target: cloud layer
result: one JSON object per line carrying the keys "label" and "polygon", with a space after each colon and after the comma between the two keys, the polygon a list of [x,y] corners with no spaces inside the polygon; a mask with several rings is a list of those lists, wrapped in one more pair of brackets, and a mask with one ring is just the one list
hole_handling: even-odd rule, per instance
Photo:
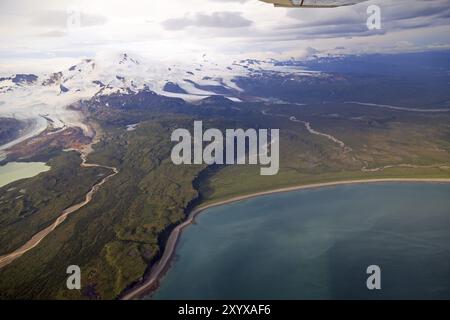
{"label": "cloud layer", "polygon": [[[42,0],[38,2],[31,0],[1,0],[0,5],[0,60],[25,58],[68,57],[72,58],[94,55],[101,51],[132,50],[145,54],[186,57],[191,54],[206,52],[214,54],[249,56],[300,55],[318,51],[346,53],[408,51],[450,47],[450,0],[372,0],[354,6],[332,9],[295,9],[275,8],[269,4],[256,0],[137,0],[133,1],[113,0],[86,1],[82,0]],[[378,5],[381,9],[382,30],[369,30],[365,24],[368,17],[367,9],[369,5]]]}

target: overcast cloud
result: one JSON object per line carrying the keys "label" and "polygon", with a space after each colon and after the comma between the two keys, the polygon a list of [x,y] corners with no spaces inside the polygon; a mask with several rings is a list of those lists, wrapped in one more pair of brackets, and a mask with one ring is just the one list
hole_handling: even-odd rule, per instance
{"label": "overcast cloud", "polygon": [[[299,56],[316,52],[329,52],[352,53],[409,51],[448,48],[450,44],[450,0],[373,0],[353,6],[334,9],[297,9],[277,8],[256,0],[92,0],[88,1],[78,0],[0,0],[0,64],[20,61],[77,59],[107,51],[134,51],[144,55],[185,58],[198,54],[258,57],[282,57]],[[381,6],[382,30],[370,30],[366,27],[367,7],[372,4]]]}

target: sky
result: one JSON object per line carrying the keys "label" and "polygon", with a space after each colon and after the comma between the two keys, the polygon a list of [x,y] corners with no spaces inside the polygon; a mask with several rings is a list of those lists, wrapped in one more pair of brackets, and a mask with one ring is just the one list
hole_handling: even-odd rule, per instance
{"label": "sky", "polygon": [[[256,58],[278,58],[303,57],[309,54],[323,53],[344,54],[387,52],[405,52],[444,49],[450,47],[450,0],[371,0],[352,6],[329,9],[274,8],[272,5],[256,0],[31,0],[0,0],[0,73],[12,71],[22,72],[26,69],[53,68],[60,64],[66,65],[82,58],[95,57],[106,52],[127,52],[162,59],[177,59],[188,60],[193,56],[207,54],[214,57],[225,56]],[[368,30],[366,23],[368,18],[367,9],[370,5],[378,5],[381,10],[381,30]]]}

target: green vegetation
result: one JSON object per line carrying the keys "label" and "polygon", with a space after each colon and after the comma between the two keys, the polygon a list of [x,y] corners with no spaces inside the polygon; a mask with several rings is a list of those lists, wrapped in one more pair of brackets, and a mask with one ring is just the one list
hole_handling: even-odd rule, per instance
{"label": "green vegetation", "polygon": [[[40,245],[10,265],[0,271],[1,298],[98,298],[109,299],[117,297],[125,288],[142,277],[149,263],[155,260],[160,252],[161,241],[159,236],[184,219],[186,207],[199,195],[191,184],[203,166],[175,167],[170,160],[171,145],[167,141],[174,126],[182,124],[187,126],[191,119],[180,117],[167,116],[143,122],[136,131],[127,132],[124,127],[113,126],[108,123],[102,123],[105,132],[103,140],[95,147],[96,151],[89,159],[90,162],[116,166],[121,172],[109,181],[94,197],[92,202],[69,217],[67,221],[50,234]],[[83,271],[83,292],[69,292],[65,286],[66,275],[65,270],[69,264],[79,265]]]}
{"label": "green vegetation", "polygon": [[[278,115],[263,119],[262,127],[281,128],[280,149],[280,173],[272,177],[259,176],[257,168],[248,166],[232,166],[209,170],[203,177],[200,190],[204,201],[208,203],[241,195],[287,187],[334,181],[365,179],[398,178],[450,178],[450,115],[400,112],[377,108],[357,107],[345,104],[321,104],[304,107],[282,106],[264,107],[268,113]],[[345,150],[327,138],[309,133],[303,124],[289,120],[290,115],[310,123],[313,129],[333,136],[344,142],[351,150]],[[392,166],[378,171],[370,172],[362,170],[380,168]]]}
{"label": "green vegetation", "polygon": [[0,188],[0,255],[5,254],[21,246],[35,234],[51,224],[60,214],[66,208],[83,200],[86,194],[96,182],[100,180],[109,171],[99,168],[84,169],[80,167],[81,160],[77,152],[66,152],[59,155],[48,163],[52,168],[49,172],[43,173],[34,178],[17,181]]}
{"label": "green vegetation", "polygon": [[[331,181],[370,178],[402,177],[419,178],[450,177],[450,169],[441,165],[450,163],[450,116],[446,114],[420,114],[342,105],[323,104],[304,107],[288,105],[237,104],[235,108],[205,104],[193,106],[176,101],[147,103],[138,100],[149,97],[134,96],[124,108],[120,97],[107,108],[100,101],[87,105],[93,119],[98,122],[103,132],[102,138],[89,158],[91,162],[117,167],[121,172],[104,185],[89,204],[72,215],[37,247],[0,271],[0,299],[20,298],[109,299],[118,297],[125,289],[142,278],[149,266],[158,259],[170,230],[184,219],[193,205],[246,194],[289,186]],[[1,189],[3,198],[0,204],[0,240],[2,252],[8,252],[20,245],[39,229],[46,226],[66,207],[78,201],[106,170],[79,168],[79,156],[74,153],[63,153],[51,161],[52,170],[35,178],[13,184],[15,191],[7,191],[11,186]],[[228,128],[281,128],[281,170],[279,176],[265,177],[259,175],[259,167],[237,166],[206,168],[202,166],[174,166],[170,159],[171,148],[170,135],[175,128],[191,128],[196,119],[203,119],[205,127]],[[82,292],[67,291],[65,269],[72,263],[82,268]],[[349,149],[345,149],[329,139],[310,133],[302,123],[290,121],[290,115],[310,123],[313,129],[332,135],[345,143]],[[420,167],[394,167],[367,173],[361,169],[405,164]],[[140,122],[135,131],[126,131],[126,125]],[[27,190],[23,198],[17,198],[21,189]],[[277,116],[262,115],[262,109]]]}

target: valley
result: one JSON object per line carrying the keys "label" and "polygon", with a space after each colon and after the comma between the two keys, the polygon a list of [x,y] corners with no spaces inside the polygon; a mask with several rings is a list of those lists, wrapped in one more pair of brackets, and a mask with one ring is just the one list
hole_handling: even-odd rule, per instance
{"label": "valley", "polygon": [[[401,108],[376,107],[387,103],[381,99],[371,100],[372,95],[358,101],[371,101],[361,105],[349,104],[348,94],[340,85],[356,81],[363,76],[319,74],[302,71],[294,75],[275,68],[252,76],[222,79],[230,89],[225,95],[207,93],[207,98],[197,95],[195,101],[190,100],[192,93],[201,94],[184,87],[189,96],[182,100],[183,91],[177,90],[176,96],[155,92],[148,86],[134,87],[129,83],[115,87],[106,85],[90,97],[77,100],[68,110],[56,113],[74,115],[62,118],[39,134],[8,149],[7,161],[45,161],[52,169],[33,178],[17,181],[0,188],[0,255],[13,254],[17,259],[6,259],[0,270],[0,299],[112,299],[124,297],[154,275],[151,271],[164,256],[167,248],[174,247],[173,235],[189,223],[199,208],[275,190],[289,190],[309,185],[338,184],[352,181],[427,180],[447,181],[450,177],[450,115],[436,100],[430,100],[421,108],[408,106],[409,97],[398,93],[395,86],[386,96],[397,96],[387,104]],[[204,165],[175,166],[171,160],[171,134],[177,128],[189,128],[201,118],[204,128],[243,128],[280,128],[280,172],[274,176],[260,176],[258,167],[250,166]],[[65,289],[66,267],[70,264],[78,265],[83,271],[83,287],[81,291],[69,291]],[[213,89],[218,92],[217,83],[206,79],[199,90]],[[64,85],[70,94],[77,75]],[[291,84],[285,88],[277,83],[283,79]],[[335,90],[336,94],[332,102],[327,95]],[[90,60],[84,64],[89,71],[93,68]],[[76,97],[86,94],[74,91]],[[445,94],[437,89],[440,99]],[[271,91],[264,91],[270,85]]]}

